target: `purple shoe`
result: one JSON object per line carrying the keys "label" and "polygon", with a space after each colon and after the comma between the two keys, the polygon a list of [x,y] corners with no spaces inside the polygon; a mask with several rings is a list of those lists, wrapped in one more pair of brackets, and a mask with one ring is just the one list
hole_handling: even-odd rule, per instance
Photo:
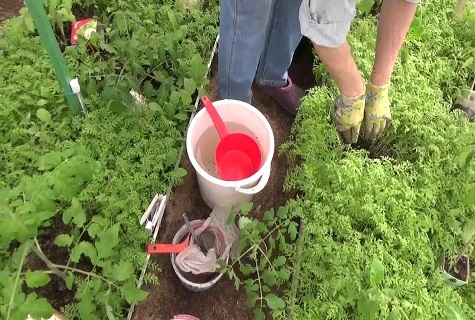
{"label": "purple shoe", "polygon": [[281,88],[269,86],[260,85],[259,87],[267,94],[274,98],[287,112],[293,115],[297,114],[300,104],[300,99],[305,96],[305,91],[296,85],[294,85],[290,77],[288,77],[288,82],[287,86]]}

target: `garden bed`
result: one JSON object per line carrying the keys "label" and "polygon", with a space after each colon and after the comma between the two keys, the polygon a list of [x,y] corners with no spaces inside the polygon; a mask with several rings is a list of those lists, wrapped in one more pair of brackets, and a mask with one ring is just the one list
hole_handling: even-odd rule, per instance
{"label": "garden bed", "polygon": [[[9,216],[1,215],[2,222],[11,232],[0,239],[3,278],[1,299],[7,302],[7,308],[1,311],[2,318],[23,317],[29,312],[36,317],[49,315],[53,307],[59,310],[69,319],[104,318],[112,316],[124,319],[130,305],[144,299],[147,293],[137,288],[137,280],[146,261],[143,246],[150,237],[137,220],[155,193],[168,193],[169,188],[179,184],[186,171],[175,167],[185,131],[187,117],[192,109],[191,101],[202,81],[206,67],[201,57],[209,56],[216,31],[215,6],[197,15],[174,7],[172,1],[159,7],[153,0],[129,11],[128,4],[121,4],[113,13],[128,12],[128,28],[134,28],[133,39],[128,33],[116,34],[111,40],[109,51],[119,50],[105,62],[102,55],[85,51],[83,47],[65,47],[64,54],[72,74],[78,76],[90,112],[83,118],[73,117],[39,38],[24,25],[29,23],[27,16],[15,18],[2,24],[0,35],[0,52],[9,59],[1,59],[0,118],[2,122],[0,156],[2,200],[2,212],[16,212]],[[144,42],[143,37],[161,42],[167,29],[154,25],[144,33],[143,19],[157,17],[171,19],[170,28],[190,27],[189,33],[176,34],[168,46],[158,46],[172,56],[170,70],[143,70],[143,74],[136,72],[136,59],[142,59],[137,48],[123,46],[124,40]],[[166,84],[166,92],[163,87],[160,98],[142,80],[154,71],[159,72]],[[108,22],[111,29],[121,31],[120,21],[99,10],[96,14],[101,21]],[[146,103],[136,107],[128,94],[131,88],[144,93]],[[151,58],[143,66],[160,64],[153,52],[158,47],[149,43]],[[210,34],[210,43],[194,40],[198,34],[205,37]],[[119,97],[114,102],[102,94],[106,90]],[[120,77],[115,77],[115,66],[124,61]],[[157,283],[157,279],[149,274],[144,279],[145,283]],[[179,93],[180,103],[169,97]],[[107,3],[114,8],[119,3]],[[127,61],[135,62],[126,68]],[[178,42],[183,43],[182,47],[175,47]]]}
{"label": "garden bed", "polygon": [[[451,111],[452,100],[457,88],[467,86],[472,76],[468,70],[463,68],[464,60],[455,54],[461,52],[469,39],[473,39],[475,33],[466,24],[454,22],[449,1],[435,0],[422,4],[395,68],[390,93],[394,123],[378,143],[391,149],[389,158],[372,157],[371,153],[364,150],[349,150],[342,145],[329,118],[328,109],[338,93],[333,83],[329,82],[325,87],[312,90],[304,102],[295,124],[291,142],[283,147],[292,161],[285,188],[296,188],[301,194],[301,198],[288,201],[289,208],[301,208],[306,221],[305,250],[299,270],[300,277],[295,308],[295,319],[437,319],[450,318],[473,319],[475,315],[473,306],[475,287],[470,283],[455,291],[446,284],[441,274],[439,256],[446,251],[455,254],[473,231],[474,208],[463,201],[470,182],[474,180],[474,171],[460,166],[460,156],[468,146],[474,143],[475,127],[460,113]],[[369,77],[373,63],[377,21],[376,17],[368,16],[354,21],[348,40],[354,51],[355,59],[365,78]],[[316,73],[325,75],[325,70],[318,68]],[[423,30],[416,29],[418,21]]]}
{"label": "garden bed", "polygon": [[5,20],[9,19],[18,15],[20,9],[24,6],[22,0],[4,0],[0,5],[0,22],[4,20]]}
{"label": "garden bed", "polygon": [[[206,1],[203,11],[189,12],[178,9],[174,0],[145,0],[138,3],[96,1],[98,18],[109,27],[107,54],[85,51],[82,46],[63,49],[70,71],[80,79],[89,112],[84,119],[73,118],[40,40],[25,27],[25,17],[2,22],[0,32],[0,53],[8,59],[0,59],[0,195],[0,212],[0,224],[5,227],[0,236],[0,300],[6,304],[0,311],[1,318],[24,317],[29,310],[37,317],[50,314],[51,304],[69,319],[124,318],[130,305],[136,305],[134,319],[168,319],[181,312],[205,319],[251,319],[253,311],[247,307],[248,300],[263,302],[266,318],[287,319],[290,313],[297,319],[381,319],[389,317],[415,319],[474,319],[475,287],[471,282],[455,290],[445,284],[438,259],[444,252],[451,256],[472,230],[475,208],[465,198],[475,174],[472,166],[460,167],[460,154],[474,141],[475,126],[450,108],[457,90],[474,79],[460,53],[469,40],[475,43],[473,29],[453,20],[449,0],[433,0],[421,6],[393,74],[391,95],[394,124],[377,144],[349,150],[340,141],[328,111],[338,92],[322,66],[316,63],[314,72],[319,84],[306,98],[295,122],[271,99],[256,89],[254,105],[264,113],[274,130],[277,145],[284,154],[274,157],[269,185],[256,198],[249,218],[258,218],[250,226],[274,225],[273,216],[302,215],[306,224],[301,262],[294,264],[295,246],[284,243],[262,279],[265,285],[295,276],[291,291],[286,284],[268,293],[258,282],[258,294],[236,290],[227,275],[206,293],[191,293],[184,288],[172,270],[168,254],[152,259],[141,289],[137,288],[137,281],[147,261],[143,246],[151,237],[137,222],[155,193],[167,194],[171,187],[176,187],[167,206],[157,241],[169,243],[182,222],[183,212],[192,220],[210,215],[199,194],[195,173],[186,156],[179,157],[198,88],[208,83],[202,80],[206,67],[203,57],[208,57],[217,31],[217,1]],[[348,39],[365,78],[371,71],[376,34],[377,12],[370,8],[367,15],[357,16]],[[312,71],[313,59],[308,41],[304,41],[289,71],[294,81],[306,88],[314,87]],[[208,87],[210,98],[216,99],[216,60],[215,56]],[[129,93],[131,88],[145,95],[146,103],[135,105]],[[241,265],[236,274],[250,273],[248,265]],[[296,234],[296,224],[287,221],[289,233]],[[265,317],[258,307],[258,319]],[[42,255],[51,263],[48,269]]]}

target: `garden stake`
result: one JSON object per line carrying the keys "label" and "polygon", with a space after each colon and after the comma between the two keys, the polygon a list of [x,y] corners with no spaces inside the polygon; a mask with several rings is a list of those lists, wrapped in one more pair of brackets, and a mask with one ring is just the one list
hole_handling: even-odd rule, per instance
{"label": "garden stake", "polygon": [[300,268],[301,257],[302,251],[303,237],[304,225],[304,221],[302,217],[300,220],[299,226],[298,237],[298,247],[296,255],[296,264],[295,268],[296,272],[294,274],[292,283],[291,288],[291,303],[289,307],[289,314],[288,318],[289,320],[293,320],[295,316],[294,311],[297,292],[298,284],[298,280]]}
{"label": "garden stake", "polygon": [[74,93],[70,87],[71,77],[67,66],[58,44],[43,6],[43,1],[33,0],[24,0],[32,17],[42,42],[47,51],[49,57],[58,77],[59,81],[68,103],[76,115],[82,115],[83,113],[80,97],[80,93]]}

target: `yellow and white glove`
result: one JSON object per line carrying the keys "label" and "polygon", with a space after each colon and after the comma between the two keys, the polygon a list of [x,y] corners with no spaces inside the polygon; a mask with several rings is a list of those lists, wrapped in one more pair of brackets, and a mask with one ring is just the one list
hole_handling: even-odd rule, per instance
{"label": "yellow and white glove", "polygon": [[335,100],[332,112],[332,117],[346,144],[356,143],[358,139],[364,116],[365,106],[365,94],[363,90],[363,93],[355,97],[346,97],[341,95]]}
{"label": "yellow and white glove", "polygon": [[366,93],[365,112],[363,124],[364,132],[363,130],[364,139],[373,140],[379,136],[388,128],[392,121],[389,98],[389,83],[383,86],[377,87],[369,82],[366,87]]}

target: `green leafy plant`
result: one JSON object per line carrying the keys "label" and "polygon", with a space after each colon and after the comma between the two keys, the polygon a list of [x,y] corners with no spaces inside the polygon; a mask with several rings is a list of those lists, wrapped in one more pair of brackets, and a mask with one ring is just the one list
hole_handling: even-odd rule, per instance
{"label": "green leafy plant", "polygon": [[[344,148],[328,113],[338,92],[332,80],[310,91],[303,101],[293,129],[292,139],[280,150],[287,154],[292,164],[284,188],[298,192],[299,198],[289,201],[288,207],[301,207],[306,222],[305,251],[298,272],[300,277],[294,311],[295,319],[360,319],[371,318],[386,319],[398,312],[396,319],[411,319],[446,319],[450,314],[445,302],[450,301],[470,319],[475,317],[473,284],[467,285],[458,291],[446,286],[440,274],[439,258],[443,252],[459,252],[464,219],[473,218],[473,206],[459,209],[475,176],[473,170],[463,170],[459,165],[459,154],[473,143],[474,127],[463,117],[451,111],[451,97],[469,76],[469,70],[460,68],[462,64],[457,55],[464,46],[466,40],[474,36],[469,26],[446,18],[452,8],[447,9],[447,0],[433,0],[429,5],[420,7],[424,14],[420,22],[424,32],[406,42],[395,65],[391,82],[390,99],[393,106],[393,126],[369,150]],[[365,79],[369,79],[373,66],[375,49],[377,21],[372,15],[364,15],[355,20],[348,38],[355,60]],[[385,275],[382,282],[368,280],[368,271],[375,257],[384,265]],[[391,149],[390,156],[370,157],[370,151],[380,151],[381,148]]]}
{"label": "green leafy plant", "polygon": [[[1,216],[1,224],[6,228],[0,237],[0,247],[6,249],[12,245],[16,246],[15,255],[2,269],[2,278],[7,280],[2,285],[2,300],[7,306],[0,311],[4,319],[16,319],[25,318],[30,312],[33,317],[51,317],[52,309],[44,298],[38,299],[35,293],[30,293],[27,297],[22,291],[23,282],[31,288],[38,288],[50,283],[50,275],[55,275],[64,281],[68,289],[77,288],[78,311],[81,318],[87,318],[92,315],[94,307],[92,303],[93,297],[98,294],[106,307],[114,306],[118,315],[117,303],[124,298],[129,304],[146,298],[146,293],[136,287],[133,265],[128,261],[119,261],[111,260],[113,251],[119,243],[120,224],[114,224],[105,228],[94,222],[86,224],[87,218],[86,213],[77,197],[84,185],[92,179],[97,169],[97,163],[85,151],[77,149],[67,149],[61,152],[51,152],[38,159],[37,165],[42,174],[24,177],[15,188],[2,188],[1,211],[7,213]],[[67,247],[70,255],[65,264],[54,263],[44,253],[38,239],[41,234],[41,228],[50,225],[52,218],[61,213],[58,203],[67,203],[71,205],[62,212],[62,222],[71,228],[70,232],[57,235],[54,242],[57,247]],[[33,252],[44,264],[44,269],[31,270],[27,262]],[[91,270],[80,269],[72,264],[79,263],[81,255],[87,256],[91,264]],[[51,117],[45,109],[39,109],[37,113],[39,118],[47,124],[51,124]],[[100,268],[102,276],[94,271]],[[90,240],[84,238],[86,231]]]}
{"label": "green leafy plant", "polygon": [[[101,21],[106,27],[107,42],[102,45],[103,50],[92,52],[88,49],[88,43],[95,40],[81,41],[79,47],[70,47],[66,48],[67,57],[77,66],[78,76],[82,83],[86,97],[90,97],[99,94],[100,99],[109,105],[114,112],[118,112],[135,107],[135,102],[130,93],[131,89],[143,95],[149,108],[164,118],[176,121],[186,121],[194,108],[192,99],[200,88],[206,85],[208,81],[204,76],[207,68],[200,53],[197,52],[195,43],[187,41],[194,27],[185,22],[189,15],[169,5],[163,5],[152,11],[148,8],[143,8],[154,13],[149,17],[142,17],[138,12],[130,10],[118,10],[107,16]],[[160,26],[155,23],[156,20],[165,22]]]}
{"label": "green leafy plant", "polygon": [[[298,225],[292,218],[286,207],[282,207],[276,212],[272,209],[265,212],[262,220],[250,217],[253,203],[244,203],[234,209],[227,220],[228,224],[237,222],[240,232],[239,239],[236,252],[232,252],[231,258],[232,264],[223,267],[223,272],[227,273],[230,279],[234,281],[237,290],[243,285],[248,296],[248,306],[254,310],[254,319],[265,319],[265,312],[267,308],[272,311],[284,309],[286,305],[283,299],[277,295],[273,289],[278,288],[289,280],[290,272],[284,252],[289,242],[296,239],[298,232]],[[239,271],[241,276],[235,271],[236,267]]]}
{"label": "green leafy plant", "polygon": [[369,276],[370,274],[370,287],[362,292],[362,293],[358,300],[359,319],[372,320],[380,319],[380,309],[389,309],[389,319],[403,319],[410,320],[403,309],[411,306],[410,302],[406,300],[400,301],[396,298],[396,291],[392,289],[386,288],[382,285],[385,278],[385,268],[383,263],[378,259],[376,258],[372,260]]}
{"label": "green leafy plant", "polygon": [[[454,232],[460,237],[463,243],[463,246],[454,257],[449,257],[449,264],[448,266],[449,270],[454,270],[458,273],[457,266],[462,257],[466,255],[471,256],[470,252],[473,248],[472,245],[475,240],[475,218],[473,215],[473,207],[475,204],[475,184],[472,182],[467,185],[466,189],[466,193],[462,201],[462,205],[458,208],[452,211],[452,213],[456,213],[459,218],[457,221],[459,223],[455,225]],[[464,170],[470,170],[472,160],[475,156],[475,146],[470,146],[461,153],[459,160],[460,167]]]}
{"label": "green leafy plant", "polygon": [[359,0],[357,3],[358,11],[359,9],[360,14],[365,15],[370,14],[368,13],[379,11],[382,4],[382,0]]}
{"label": "green leafy plant", "polygon": [[[63,43],[67,43],[68,36],[65,32],[65,23],[71,23],[76,22],[76,18],[72,12],[72,0],[44,0],[43,2],[46,13],[52,26],[59,31]],[[23,7],[20,11],[20,13],[23,17],[23,22],[28,31],[32,33],[35,32],[35,27],[34,22],[29,12],[27,7]]]}
{"label": "green leafy plant", "polygon": [[[459,55],[460,60],[463,61],[462,68],[466,69],[469,73],[469,77],[468,81],[470,84],[462,88],[466,91],[462,96],[463,99],[467,101],[472,101],[475,97],[473,97],[473,92],[475,89],[475,39],[472,37],[466,37],[464,46]],[[455,10],[455,20],[464,23],[473,29],[475,28],[475,12],[473,4],[469,3],[465,3],[466,2],[462,0],[458,0]]]}
{"label": "green leafy plant", "polygon": [[[0,55],[9,59],[0,59],[0,122],[0,213],[1,223],[10,226],[0,237],[0,272],[5,282],[0,283],[1,319],[25,319],[28,313],[35,317],[48,317],[52,311],[51,300],[55,298],[56,306],[67,319],[121,319],[129,305],[145,298],[147,293],[137,287],[137,279],[146,262],[143,246],[151,236],[138,224],[137,217],[144,211],[154,193],[167,193],[169,188],[181,182],[187,170],[177,167],[187,119],[192,110],[192,100],[203,83],[206,66],[201,57],[208,56],[216,34],[216,6],[201,12],[178,10],[168,1],[159,7],[154,0],[139,3],[91,1],[86,4],[96,8],[95,16],[110,28],[105,48],[91,52],[82,39],[78,47],[65,47],[65,57],[72,73],[78,75],[90,112],[82,119],[72,117],[50,62],[39,38],[25,27],[25,22],[33,29],[27,14],[7,21],[0,26]],[[48,1],[46,8],[59,39],[62,33],[57,27],[62,21],[66,33],[66,24],[62,9],[69,13],[69,1]],[[52,297],[49,289],[58,285],[67,288],[65,300]],[[145,95],[145,103],[139,107],[130,97],[131,88]],[[146,272],[144,283],[159,284],[158,277]],[[163,78],[164,86],[158,86],[157,75]]]}

